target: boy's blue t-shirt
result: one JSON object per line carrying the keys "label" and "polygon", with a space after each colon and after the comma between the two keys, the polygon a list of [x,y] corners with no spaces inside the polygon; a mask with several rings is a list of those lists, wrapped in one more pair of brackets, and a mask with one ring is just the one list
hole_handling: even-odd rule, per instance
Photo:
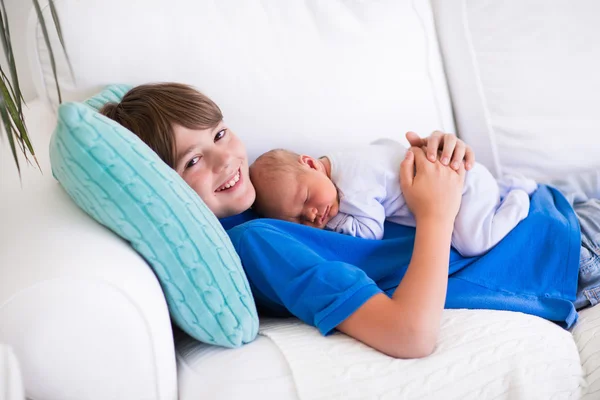
{"label": "boy's blue t-shirt", "polygon": [[[390,223],[385,224],[385,237],[381,240],[368,240],[278,220],[256,219],[251,211],[221,221],[239,254],[259,310],[270,315],[279,316],[294,315],[308,324],[315,326],[325,335],[330,332],[375,294],[383,292],[392,295],[405,273],[412,255],[415,229]],[[482,256],[467,258],[452,250],[450,255],[448,288],[445,307],[452,308],[490,309],[517,311],[535,315],[554,321],[567,329],[577,320],[577,314],[571,301],[575,299],[577,287],[580,245],[580,232],[577,217],[565,198],[556,189],[541,185],[532,196],[529,216],[491,250]]]}

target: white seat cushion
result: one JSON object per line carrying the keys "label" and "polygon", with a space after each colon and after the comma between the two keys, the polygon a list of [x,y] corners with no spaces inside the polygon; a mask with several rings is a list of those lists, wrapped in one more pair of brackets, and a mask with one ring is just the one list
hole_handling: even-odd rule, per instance
{"label": "white seat cushion", "polygon": [[18,361],[13,351],[8,345],[0,344],[0,391],[3,400],[24,400],[24,392],[21,375],[21,372]]}
{"label": "white seat cushion", "polygon": [[285,400],[298,400],[296,389],[288,363],[279,349],[268,337],[258,336],[255,341],[236,349],[228,349],[204,344],[196,341],[185,335],[180,333],[176,339],[177,370],[178,378],[179,400],[217,399],[240,400],[266,400],[270,399]]}

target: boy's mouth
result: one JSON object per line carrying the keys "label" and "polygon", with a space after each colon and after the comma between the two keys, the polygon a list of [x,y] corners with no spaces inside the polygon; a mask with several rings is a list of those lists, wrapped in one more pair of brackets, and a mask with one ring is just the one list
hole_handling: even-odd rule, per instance
{"label": "boy's mouth", "polygon": [[238,170],[220,186],[214,191],[217,193],[219,192],[231,190],[238,186],[238,185],[242,179],[241,172],[241,171],[238,167]]}

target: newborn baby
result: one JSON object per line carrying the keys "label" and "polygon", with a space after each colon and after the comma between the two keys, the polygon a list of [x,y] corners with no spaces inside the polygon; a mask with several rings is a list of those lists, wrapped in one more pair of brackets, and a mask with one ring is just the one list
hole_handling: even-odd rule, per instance
{"label": "newborn baby", "polygon": [[[382,239],[384,231],[384,224],[386,220],[403,225],[416,226],[414,218],[407,205],[401,190],[399,177],[400,165],[408,149],[398,142],[387,139],[380,139],[367,146],[333,152],[318,159],[280,149],[272,150],[260,156],[250,167],[250,176],[256,190],[256,200],[253,207],[259,215],[269,218],[280,219],[369,239]],[[452,237],[452,246],[464,256],[473,256],[485,253],[505,237],[529,213],[529,195],[536,190],[537,184],[532,180],[521,177],[509,177],[499,183],[483,165],[476,164],[466,175],[460,209],[456,217]]]}

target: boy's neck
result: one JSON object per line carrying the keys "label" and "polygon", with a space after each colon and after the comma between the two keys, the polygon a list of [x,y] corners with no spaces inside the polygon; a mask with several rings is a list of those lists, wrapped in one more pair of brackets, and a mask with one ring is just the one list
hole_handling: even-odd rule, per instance
{"label": "boy's neck", "polygon": [[331,178],[331,164],[329,159],[325,156],[322,157],[318,159],[323,165],[325,169],[327,175],[330,180]]}

